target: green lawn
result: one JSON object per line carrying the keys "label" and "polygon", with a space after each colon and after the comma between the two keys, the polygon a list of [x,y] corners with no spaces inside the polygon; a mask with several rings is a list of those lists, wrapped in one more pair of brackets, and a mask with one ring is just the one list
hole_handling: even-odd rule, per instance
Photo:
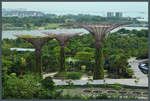
{"label": "green lawn", "polygon": [[48,25],[46,26],[48,27],[59,27],[60,24],[50,24]]}

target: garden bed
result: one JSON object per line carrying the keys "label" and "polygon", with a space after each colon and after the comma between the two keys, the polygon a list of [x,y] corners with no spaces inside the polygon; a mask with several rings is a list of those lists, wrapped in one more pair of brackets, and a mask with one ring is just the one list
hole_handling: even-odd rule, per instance
{"label": "garden bed", "polygon": [[92,87],[86,86],[73,86],[71,87],[70,85],[70,88],[66,86],[67,87],[62,87],[62,94],[63,96],[68,95],[69,97],[69,95],[73,97],[73,96],[77,96],[81,95],[79,96],[95,97],[100,95],[104,95],[108,97],[114,97],[125,98],[134,99],[132,98],[137,99],[147,99],[148,97],[148,93],[147,88],[132,88],[122,87],[119,89],[117,89],[113,87],[107,87],[107,88],[103,86],[90,86]]}

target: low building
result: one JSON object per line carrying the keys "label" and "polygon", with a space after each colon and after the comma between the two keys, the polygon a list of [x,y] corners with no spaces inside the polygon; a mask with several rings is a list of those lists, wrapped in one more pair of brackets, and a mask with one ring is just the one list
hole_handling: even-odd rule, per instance
{"label": "low building", "polygon": [[3,11],[3,15],[1,16],[8,17],[23,17],[36,16],[44,16],[45,14],[41,12],[35,11]]}

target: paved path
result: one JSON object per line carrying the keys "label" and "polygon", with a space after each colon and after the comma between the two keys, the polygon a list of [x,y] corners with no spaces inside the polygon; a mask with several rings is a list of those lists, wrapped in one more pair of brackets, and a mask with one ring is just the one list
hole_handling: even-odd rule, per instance
{"label": "paved path", "polygon": [[139,63],[141,63],[147,60],[147,59],[140,60],[130,59],[129,61],[129,65],[131,65],[131,68],[134,72],[135,76],[141,80],[144,79],[148,79],[147,75],[142,73],[138,67]]}
{"label": "paved path", "polygon": [[[88,83],[89,84],[96,85],[105,84],[103,83],[111,84],[120,83],[118,84],[133,86],[144,87],[148,87],[147,79],[146,81],[145,79],[143,83],[143,80],[139,80],[139,82],[137,83],[135,83],[135,79],[106,79],[104,83],[104,80],[94,80],[91,82],[87,80],[72,80],[70,81],[74,84],[72,85],[86,85]],[[65,81],[59,80],[54,80],[56,86],[57,85],[68,85],[68,83],[66,83],[70,80],[63,80]]]}
{"label": "paved path", "polygon": [[43,78],[50,77],[48,76],[52,77],[58,72],[53,72],[51,73],[45,73],[43,76]]}
{"label": "paved path", "polygon": [[[136,77],[137,78],[139,79],[138,82],[134,82],[136,81],[134,80],[138,81],[136,80],[138,79],[111,79],[107,78],[104,80],[98,80],[88,81],[88,77],[85,76],[80,79],[82,80],[63,80],[53,79],[55,83],[55,85],[67,85],[70,83],[66,83],[70,81],[71,82],[75,85],[86,85],[88,82],[88,84],[97,85],[106,83],[109,84],[119,83],[120,84],[132,86],[137,86],[148,87],[148,79],[147,75],[143,74],[138,67],[138,65],[141,61],[142,62],[146,60],[136,60],[133,58],[128,60],[130,66],[131,64],[131,69],[133,70]],[[45,77],[48,76],[52,76],[57,73],[53,73],[51,74],[46,74]],[[92,78],[91,76],[90,78]]]}

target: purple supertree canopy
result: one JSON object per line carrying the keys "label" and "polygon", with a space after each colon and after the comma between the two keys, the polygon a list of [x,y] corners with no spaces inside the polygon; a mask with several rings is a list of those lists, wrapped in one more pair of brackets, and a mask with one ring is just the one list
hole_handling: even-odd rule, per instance
{"label": "purple supertree canopy", "polygon": [[41,74],[42,74],[42,65],[41,60],[42,50],[42,46],[47,42],[51,40],[55,37],[55,35],[45,36],[38,36],[24,35],[14,35],[17,37],[25,40],[32,44],[35,49],[36,63],[36,69],[37,67],[36,72],[37,72]]}
{"label": "purple supertree canopy", "polygon": [[104,39],[105,35],[114,29],[120,26],[127,24],[128,23],[116,24],[87,24],[73,23],[74,24],[75,24],[89,31],[94,37],[96,41],[97,46],[101,46],[102,43]]}
{"label": "purple supertree canopy", "polygon": [[47,42],[51,40],[56,36],[54,35],[44,37],[42,36],[38,36],[24,35],[14,35],[17,37],[25,40],[29,42],[37,49],[41,49],[42,46]]}
{"label": "purple supertree canopy", "polygon": [[58,35],[58,33],[44,32],[43,33],[49,36],[50,35],[56,35],[56,40],[58,40],[59,44],[62,46],[64,46],[69,39],[73,37],[81,34],[83,32],[75,33],[59,33]]}

